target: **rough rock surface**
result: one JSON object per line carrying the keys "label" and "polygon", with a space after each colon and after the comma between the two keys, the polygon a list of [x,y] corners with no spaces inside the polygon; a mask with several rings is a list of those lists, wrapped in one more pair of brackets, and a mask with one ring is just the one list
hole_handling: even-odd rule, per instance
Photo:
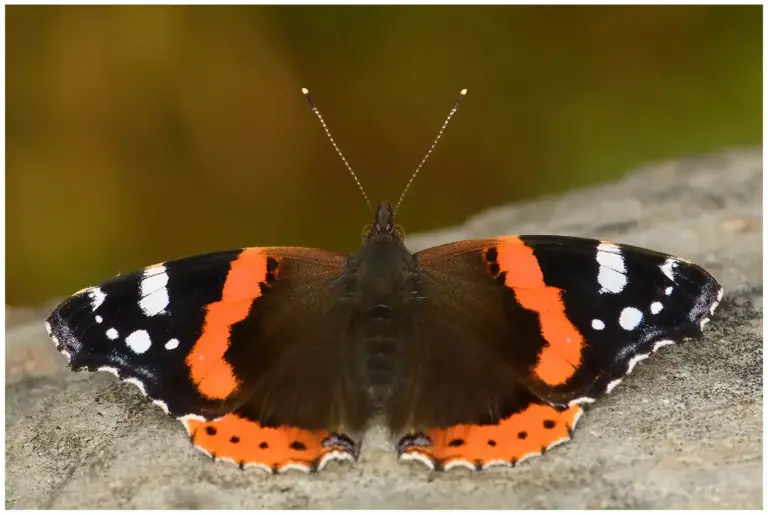
{"label": "rough rock surface", "polygon": [[7,310],[6,383],[6,503],[9,508],[636,508],[762,508],[762,157],[759,150],[743,149],[649,166],[631,173],[618,182],[523,204],[501,207],[482,213],[460,226],[409,238],[412,250],[452,240],[493,235],[549,233],[596,237],[653,248],[686,257],[706,267],[725,286],[726,296],[702,340],[667,347],[639,366],[621,385],[586,412],[576,429],[574,440],[513,469],[501,468],[479,473],[460,469],[434,474],[418,463],[398,463],[384,432],[374,426],[368,433],[358,463],[332,464],[315,476],[296,472],[270,477],[253,468],[243,472],[227,463],[214,463],[192,448],[181,425],[144,400],[136,388],[103,373],[70,373],[46,336],[42,321],[53,306]]}

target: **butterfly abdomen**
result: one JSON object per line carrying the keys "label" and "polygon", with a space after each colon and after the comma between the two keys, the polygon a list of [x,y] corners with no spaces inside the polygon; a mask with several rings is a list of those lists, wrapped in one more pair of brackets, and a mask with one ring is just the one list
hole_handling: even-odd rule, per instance
{"label": "butterfly abdomen", "polygon": [[354,372],[374,408],[382,408],[396,391],[407,370],[407,331],[410,312],[416,286],[413,279],[416,275],[412,256],[403,245],[402,241],[392,235],[385,234],[369,241],[353,259],[349,294],[354,300],[356,315],[353,322]]}
{"label": "butterfly abdomen", "polygon": [[382,408],[395,390],[404,370],[405,340],[402,330],[402,325],[395,323],[395,311],[389,306],[379,304],[364,312],[358,320],[358,325],[355,330],[356,336],[354,342],[356,358],[355,360],[356,374],[360,381],[373,408]]}

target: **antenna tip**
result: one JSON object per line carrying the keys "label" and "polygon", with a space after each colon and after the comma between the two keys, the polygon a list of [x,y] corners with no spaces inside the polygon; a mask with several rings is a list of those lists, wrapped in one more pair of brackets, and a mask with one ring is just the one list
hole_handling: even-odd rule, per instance
{"label": "antenna tip", "polygon": [[460,91],[460,95],[465,96],[467,93],[467,89],[465,88]]}
{"label": "antenna tip", "polygon": [[[302,94],[304,95],[308,95],[309,92],[307,88],[301,88]],[[464,91],[466,91],[465,89]]]}

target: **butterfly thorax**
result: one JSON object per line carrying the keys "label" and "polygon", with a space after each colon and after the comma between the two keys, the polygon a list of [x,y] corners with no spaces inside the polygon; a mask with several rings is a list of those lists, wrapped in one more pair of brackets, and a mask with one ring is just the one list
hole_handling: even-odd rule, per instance
{"label": "butterfly thorax", "polygon": [[394,226],[391,205],[382,203],[378,207],[374,221],[359,252],[350,259],[350,280],[348,291],[355,307],[351,330],[354,349],[353,372],[361,381],[371,402],[380,408],[395,391],[404,374],[407,362],[407,331],[414,300],[418,297],[418,267],[411,253],[405,248],[400,230]]}

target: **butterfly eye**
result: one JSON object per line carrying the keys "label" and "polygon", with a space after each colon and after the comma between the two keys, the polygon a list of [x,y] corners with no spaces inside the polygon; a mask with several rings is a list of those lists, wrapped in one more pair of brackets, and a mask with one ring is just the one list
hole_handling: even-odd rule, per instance
{"label": "butterfly eye", "polygon": [[365,242],[366,238],[371,231],[373,226],[371,225],[373,224],[367,224],[363,229],[361,235],[361,239],[364,243]]}
{"label": "butterfly eye", "polygon": [[402,239],[404,239],[405,235],[405,233],[404,229],[401,225],[397,224],[396,224],[393,231]]}

